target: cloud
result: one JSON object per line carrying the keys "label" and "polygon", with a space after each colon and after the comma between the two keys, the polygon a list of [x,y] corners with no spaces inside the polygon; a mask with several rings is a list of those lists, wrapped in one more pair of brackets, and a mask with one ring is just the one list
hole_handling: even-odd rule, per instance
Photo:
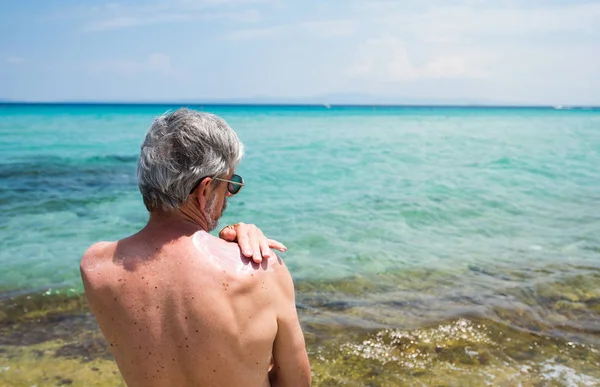
{"label": "cloud", "polygon": [[277,34],[280,29],[276,27],[267,27],[265,28],[256,28],[236,30],[230,32],[226,34],[223,38],[227,40],[232,40],[236,41],[241,40],[248,40],[273,36]]}
{"label": "cloud", "polygon": [[383,81],[399,82],[416,80],[422,78],[483,78],[487,76],[483,68],[478,66],[473,58],[458,54],[441,54],[435,55],[419,65],[415,64],[409,55],[407,47],[403,41],[393,36],[386,36],[368,40],[359,46],[355,63],[347,69],[346,74],[351,77],[363,77]]}
{"label": "cloud", "polygon": [[227,40],[246,40],[276,36],[278,37],[291,36],[300,37],[304,36],[317,37],[337,37],[353,35],[356,31],[356,22],[349,20],[326,20],[324,21],[305,21],[283,25],[279,25],[257,28],[249,28],[230,31],[222,37]]}
{"label": "cloud", "polygon": [[166,14],[154,17],[133,17],[129,16],[123,17],[115,17],[90,23],[85,28],[86,31],[96,31],[117,30],[119,29],[137,26],[148,25],[181,21],[187,21],[191,20],[191,16],[182,14]]}
{"label": "cloud", "polygon": [[[208,0],[200,1],[180,0],[171,2],[155,3],[133,6],[126,6],[116,3],[108,3],[101,6],[92,7],[88,9],[85,16],[92,19],[87,22],[84,27],[85,31],[99,31],[116,30],[130,27],[204,20],[226,20],[245,23],[251,23],[258,22],[261,18],[260,11],[253,9],[245,9],[244,5],[258,4],[266,2],[266,0],[241,0],[237,2],[230,0]],[[239,5],[232,10],[226,8],[233,8],[234,4]]]}
{"label": "cloud", "polygon": [[8,63],[15,64],[23,63],[24,62],[24,58],[20,57],[9,57],[5,59]]}
{"label": "cloud", "polygon": [[404,2],[374,1],[361,1],[355,4],[355,11],[386,30],[410,32],[420,37],[430,37],[434,39],[452,40],[478,38],[508,38],[569,32],[591,33],[598,32],[598,20],[600,20],[600,1],[581,3],[571,2],[565,3],[544,3],[508,1],[491,3],[470,0],[455,1],[451,3],[423,2],[418,6],[407,6]]}
{"label": "cloud", "polygon": [[328,20],[324,21],[312,21],[299,23],[297,27],[307,33],[310,33],[316,36],[326,37],[329,36],[348,36],[353,35],[356,31],[356,22],[349,20]]}
{"label": "cloud", "polygon": [[[559,101],[564,104],[600,100],[600,0],[501,0],[494,2],[479,0],[348,0],[342,8],[337,2],[305,2],[301,5],[278,0],[152,0],[141,2],[105,3],[101,0],[67,9],[68,16],[58,9],[56,17],[68,18],[77,30],[83,27],[94,32],[93,40],[100,45],[114,48],[114,57],[106,56],[94,63],[78,52],[69,53],[72,63],[87,63],[87,73],[137,75],[130,82],[143,86],[162,74],[195,80],[198,71],[215,75],[210,80],[178,84],[173,95],[196,95],[200,89],[204,95],[231,97],[259,94],[281,96],[367,92],[374,95],[403,95],[408,99],[421,96],[472,101],[485,100],[528,102]],[[165,53],[146,56],[150,51],[122,54],[130,46],[124,42],[111,42],[115,35],[99,33],[103,31],[133,32],[131,38],[140,39],[140,47],[154,44],[152,33],[134,34],[136,28],[149,30],[164,26],[160,31],[165,41],[173,42],[172,53],[159,48],[151,49]],[[194,50],[188,48],[190,32],[201,38]],[[167,54],[176,54],[184,61],[175,66]],[[207,58],[203,57],[206,48],[216,53]],[[21,53],[6,51],[5,56]]]}
{"label": "cloud", "polygon": [[504,0],[492,3],[475,0],[454,0],[450,2],[408,0],[404,2],[367,0],[353,2],[353,16],[361,21],[357,35],[362,36],[344,74],[375,94],[393,92],[397,87],[389,81],[403,82],[403,90],[413,93],[425,87],[438,93],[451,89],[457,95],[468,95],[474,98],[529,101],[528,103],[551,100],[591,101],[600,95],[592,89],[600,87],[600,19],[600,1],[586,2],[552,2]]}
{"label": "cloud", "polygon": [[158,73],[167,74],[171,68],[171,60],[168,55],[161,53],[152,53],[142,60],[136,60],[114,59],[98,61],[91,64],[90,69],[93,73],[100,74],[107,73],[119,75],[130,76],[144,74]]}

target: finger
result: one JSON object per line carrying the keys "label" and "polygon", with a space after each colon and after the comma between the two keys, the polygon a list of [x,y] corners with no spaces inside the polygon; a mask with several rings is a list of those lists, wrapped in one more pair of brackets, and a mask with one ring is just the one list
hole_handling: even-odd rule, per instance
{"label": "finger", "polygon": [[271,256],[271,250],[268,243],[268,239],[267,239],[263,237],[260,241],[260,247],[262,255],[263,258],[268,260]]}
{"label": "finger", "polygon": [[219,233],[219,237],[224,240],[226,241],[233,242],[236,240],[237,233],[233,225],[231,225],[223,228]]}
{"label": "finger", "polygon": [[251,247],[250,237],[247,232],[242,232],[238,228],[237,237],[237,241],[241,251],[244,256],[248,258],[251,258],[253,254],[252,245]]}
{"label": "finger", "polygon": [[279,251],[283,252],[287,251],[287,247],[281,243],[277,241],[272,239],[268,239],[268,244],[270,248],[275,249]]}
{"label": "finger", "polygon": [[257,230],[255,226],[250,232],[249,230],[250,242],[252,250],[253,260],[257,263],[261,263],[262,261],[261,251],[260,246],[259,240],[265,237]]}

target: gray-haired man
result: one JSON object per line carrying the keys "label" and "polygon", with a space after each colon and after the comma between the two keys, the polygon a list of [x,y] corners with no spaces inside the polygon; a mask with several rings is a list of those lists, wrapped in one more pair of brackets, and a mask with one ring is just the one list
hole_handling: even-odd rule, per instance
{"label": "gray-haired man", "polygon": [[[148,224],[138,233],[116,242],[100,242],[89,248],[81,261],[81,272],[89,304],[110,346],[123,377],[129,386],[310,386],[310,370],[303,337],[295,308],[293,283],[285,264],[267,247],[282,247],[277,242],[266,239],[256,227],[241,225],[225,228],[221,233],[222,239],[239,241],[240,246],[211,236],[208,232],[214,229],[225,208],[227,197],[236,194],[243,185],[243,180],[233,173],[243,155],[243,146],[232,129],[221,118],[185,109],[155,119],[144,140],[138,165],[138,181],[145,205],[150,213]],[[255,262],[245,256],[254,256]]]}

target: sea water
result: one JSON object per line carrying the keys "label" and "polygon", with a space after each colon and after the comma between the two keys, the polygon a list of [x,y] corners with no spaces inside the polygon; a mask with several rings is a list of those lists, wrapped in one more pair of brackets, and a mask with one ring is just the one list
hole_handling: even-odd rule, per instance
{"label": "sea water", "polygon": [[[423,107],[223,106],[201,105],[189,107],[219,115],[231,125],[247,148],[238,171],[247,182],[240,194],[230,199],[221,226],[237,222],[253,223],[289,248],[282,256],[296,281],[298,306],[314,324],[376,329],[417,329],[463,316],[475,316],[529,331],[537,329],[556,339],[575,340],[596,349],[599,344],[600,288],[600,109]],[[0,111],[0,298],[35,292],[82,292],[77,264],[85,249],[95,241],[120,239],[142,228],[148,217],[137,188],[136,165],[140,144],[154,117],[179,107],[174,105],[67,105],[5,104]]]}

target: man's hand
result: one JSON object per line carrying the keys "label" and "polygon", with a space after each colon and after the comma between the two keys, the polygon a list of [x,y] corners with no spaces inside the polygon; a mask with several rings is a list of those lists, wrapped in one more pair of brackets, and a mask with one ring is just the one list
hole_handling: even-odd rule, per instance
{"label": "man's hand", "polygon": [[239,223],[227,226],[219,232],[219,237],[224,240],[230,242],[237,242],[243,255],[257,263],[261,263],[263,258],[268,259],[271,257],[271,248],[275,249],[282,252],[287,250],[286,246],[275,240],[268,239],[259,228],[252,224]]}

